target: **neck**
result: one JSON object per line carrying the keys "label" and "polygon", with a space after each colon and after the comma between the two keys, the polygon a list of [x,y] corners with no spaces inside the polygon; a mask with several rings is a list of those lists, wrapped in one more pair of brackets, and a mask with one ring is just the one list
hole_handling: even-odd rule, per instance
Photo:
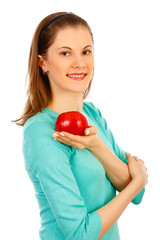
{"label": "neck", "polygon": [[47,108],[48,108],[60,114],[64,112],[73,111],[77,111],[82,112],[83,110],[83,95],[81,94],[77,94],[73,93],[75,94],[69,94],[57,95],[55,96],[54,94],[54,99],[53,97],[51,101],[48,105]]}

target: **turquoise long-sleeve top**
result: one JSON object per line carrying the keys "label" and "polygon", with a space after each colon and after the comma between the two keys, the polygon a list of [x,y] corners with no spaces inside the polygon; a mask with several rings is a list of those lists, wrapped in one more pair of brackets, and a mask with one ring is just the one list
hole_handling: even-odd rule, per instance
{"label": "turquoise long-sleeve top", "polygon": [[[55,121],[59,114],[48,108],[44,108],[43,111],[36,114],[27,120],[23,128],[23,151],[25,168],[34,187],[36,197],[38,201],[40,211],[41,225],[39,232],[40,240],[97,240],[99,236],[101,228],[101,220],[100,216],[96,210],[103,206],[113,199],[116,195],[116,189],[109,180],[101,163],[93,156],[89,150],[85,148],[81,150],[59,142],[54,140],[51,134],[55,131]],[[97,127],[97,134],[117,157],[127,164],[124,150],[121,149],[116,142],[113,135],[99,109],[91,102],[83,101],[83,112],[87,118],[89,125],[93,125]],[[101,239],[104,240],[120,240],[118,225],[117,221]],[[138,205],[141,202],[145,189],[143,189],[131,202]]]}

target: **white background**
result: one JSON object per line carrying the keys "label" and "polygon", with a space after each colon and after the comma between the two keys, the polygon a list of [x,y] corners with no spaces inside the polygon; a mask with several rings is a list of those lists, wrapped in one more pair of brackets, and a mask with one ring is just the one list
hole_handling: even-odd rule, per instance
{"label": "white background", "polygon": [[22,152],[22,128],[9,121],[18,118],[22,112],[25,102],[25,80],[27,69],[28,57],[31,40],[36,27],[45,16],[58,11],[71,11],[85,19],[89,24],[93,32],[95,45],[95,73],[91,91],[86,101],[92,101],[101,111],[114,135],[117,142],[123,149],[143,159],[148,169],[149,180],[143,200],[140,205],[130,204],[119,219],[120,234],[122,240],[143,240],[160,239],[158,217],[160,213],[159,175],[160,161],[159,153],[160,119],[160,94],[158,82],[160,82],[160,8],[159,1],[126,0],[102,1],[70,0],[48,1],[36,0],[32,1],[5,1],[0,8],[0,24],[1,74],[1,92],[0,96],[1,108],[1,122],[0,126],[1,140],[1,148],[0,189],[1,197],[0,212],[1,224],[0,239],[33,240],[39,240],[38,234],[40,223],[38,204],[34,195],[33,187],[24,168],[24,162]]}

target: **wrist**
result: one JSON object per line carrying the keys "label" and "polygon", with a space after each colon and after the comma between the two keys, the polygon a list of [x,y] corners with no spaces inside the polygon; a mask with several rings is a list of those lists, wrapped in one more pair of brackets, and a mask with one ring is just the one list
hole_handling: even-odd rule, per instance
{"label": "wrist", "polygon": [[93,145],[88,147],[88,150],[92,152],[93,153],[95,153],[103,143],[103,142],[98,135],[97,136]]}
{"label": "wrist", "polygon": [[136,177],[132,179],[130,183],[133,185],[134,185],[135,189],[137,189],[137,195],[144,187],[144,185],[141,178],[137,177]]}

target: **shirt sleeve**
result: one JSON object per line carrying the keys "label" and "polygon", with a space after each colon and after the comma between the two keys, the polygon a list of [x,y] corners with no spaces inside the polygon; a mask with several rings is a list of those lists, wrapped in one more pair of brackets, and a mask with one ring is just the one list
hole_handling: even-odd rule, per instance
{"label": "shirt sleeve", "polygon": [[63,233],[66,239],[73,240],[85,239],[83,240],[97,240],[100,233],[101,227],[101,221],[100,216],[96,210],[90,213],[87,212],[87,208],[83,199],[72,171],[70,163],[70,156],[69,147],[66,145],[55,141],[51,135],[53,132],[53,127],[51,124],[46,127],[46,123],[40,123],[36,124],[34,123],[25,130],[24,135],[23,152],[25,160],[30,166],[32,170],[39,180],[42,189],[47,199],[51,209],[55,217],[57,222]]}
{"label": "shirt sleeve", "polygon": [[[100,110],[97,107],[96,109],[97,111],[103,126],[106,132],[107,139],[108,137],[109,139],[109,140],[113,148],[115,155],[121,160],[128,165],[128,161],[125,155],[125,151],[119,146],[115,140],[112,132],[108,127],[107,123],[105,119],[102,115]],[[140,193],[139,193],[135,196],[131,202],[135,204],[140,204],[142,200],[145,190],[145,188],[143,188]],[[117,191],[119,192],[118,189]]]}

